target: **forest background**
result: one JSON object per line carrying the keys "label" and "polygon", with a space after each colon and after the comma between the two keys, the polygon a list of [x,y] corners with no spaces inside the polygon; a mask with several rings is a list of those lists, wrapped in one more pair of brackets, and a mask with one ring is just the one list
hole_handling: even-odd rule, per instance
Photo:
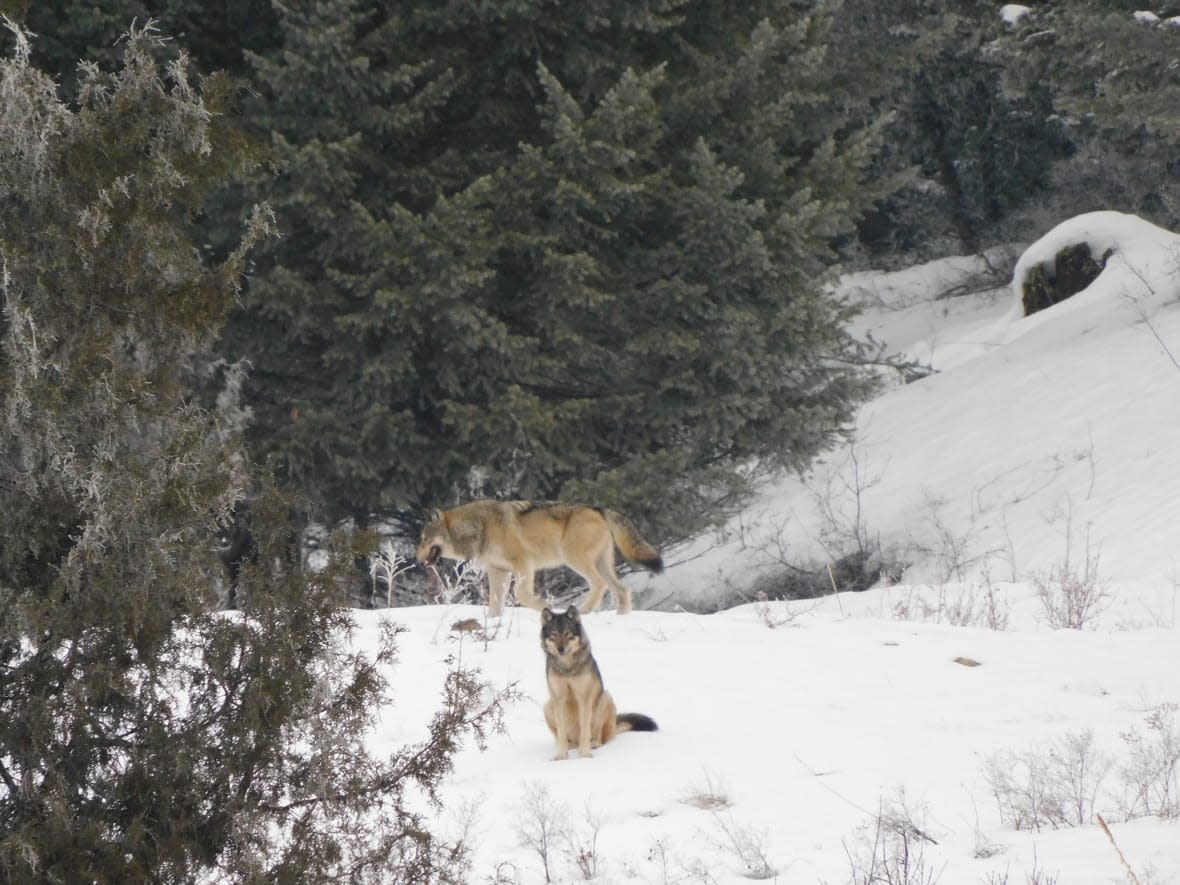
{"label": "forest background", "polygon": [[249,143],[250,169],[215,192],[193,220],[204,259],[221,261],[254,203],[270,204],[279,234],[254,251],[241,298],[216,346],[211,389],[248,364],[242,383],[250,457],[309,499],[319,521],[390,519],[413,537],[424,509],[482,496],[582,499],[627,512],[658,542],[684,539],[731,511],[760,470],[803,467],[836,436],[871,387],[860,369],[875,351],[845,334],[847,311],[823,290],[834,267],[891,266],[1033,238],[1064,217],[1102,207],[1133,212],[1168,228],[1177,224],[1174,28],[1135,21],[1129,3],[1046,4],[1010,23],[992,3],[810,2],[373,3],[344,0],[310,3],[109,0],[85,4],[52,0],[25,5],[34,62],[57,78],[63,98],[75,94],[81,58],[116,65],[127,25],[151,19],[200,76],[223,70],[237,80],[225,117]]}
{"label": "forest background", "polygon": [[[1123,2],[1042,3],[1022,17],[991,4],[850,0],[434,3],[3,0],[0,137],[0,878],[16,881],[376,880],[463,881],[460,847],[436,838],[408,790],[434,796],[460,741],[495,728],[504,698],[456,666],[426,741],[377,759],[356,738],[389,701],[380,669],[396,656],[393,630],[375,659],[347,652],[338,640],[351,624],[339,590],[360,541],[334,537],[328,568],[310,575],[285,567],[293,508],[326,526],[392,524],[412,538],[424,509],[483,495],[579,499],[625,511],[656,544],[682,540],[725,518],[767,471],[802,468],[839,438],[873,388],[880,349],[847,333],[851,310],[827,288],[838,269],[896,265],[1033,237],[1062,219],[1092,209],[1123,209],[1175,230],[1180,223],[1174,8],[1148,21]],[[246,497],[258,556],[245,574],[241,617],[219,614],[224,576],[209,541]]]}

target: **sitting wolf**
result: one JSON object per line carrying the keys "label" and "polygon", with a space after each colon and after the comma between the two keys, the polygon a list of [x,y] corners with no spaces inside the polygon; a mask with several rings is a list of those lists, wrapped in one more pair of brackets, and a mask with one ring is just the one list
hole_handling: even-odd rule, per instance
{"label": "sitting wolf", "polygon": [[610,741],[619,733],[627,731],[657,731],[657,724],[649,716],[636,713],[618,714],[612,697],[605,689],[598,665],[591,652],[589,639],[576,608],[571,607],[561,615],[548,608],[542,612],[541,643],[546,656],[546,677],[550,697],[544,708],[545,719],[556,740],[556,760],[567,759],[570,746],[578,746],[580,757],[591,757],[592,750]]}

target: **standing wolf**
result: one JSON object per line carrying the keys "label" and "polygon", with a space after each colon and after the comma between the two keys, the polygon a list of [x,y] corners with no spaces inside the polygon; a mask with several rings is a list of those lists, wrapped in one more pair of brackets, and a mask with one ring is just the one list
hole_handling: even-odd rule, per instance
{"label": "standing wolf", "polygon": [[577,745],[580,757],[590,757],[593,749],[603,745],[623,731],[656,731],[658,726],[650,717],[636,713],[618,714],[612,697],[605,689],[597,663],[591,652],[589,639],[576,607],[571,607],[561,615],[547,607],[541,614],[541,644],[546,656],[546,675],[550,698],[543,709],[546,721],[556,740],[556,760],[568,759],[569,747]]}
{"label": "standing wolf", "polygon": [[587,612],[599,607],[608,585],[613,589],[621,615],[632,610],[632,591],[616,576],[614,550],[616,543],[624,557],[657,573],[664,567],[658,551],[640,537],[633,525],[624,517],[610,510],[550,502],[478,500],[447,511],[433,511],[423,531],[416,558],[428,566],[441,557],[462,560],[479,560],[489,574],[489,611],[492,616],[500,615],[512,577],[517,577],[516,594],[520,604],[539,609],[544,605],[534,591],[534,573],[538,569],[567,565],[589,582],[590,593],[580,608]]}

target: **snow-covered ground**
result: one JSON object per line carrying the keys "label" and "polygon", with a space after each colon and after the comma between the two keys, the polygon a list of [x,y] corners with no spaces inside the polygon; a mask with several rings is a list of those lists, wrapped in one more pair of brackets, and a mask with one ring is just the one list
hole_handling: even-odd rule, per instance
{"label": "snow-covered ground", "polygon": [[[665,576],[628,578],[646,600],[700,607],[719,595],[741,592],[789,562],[822,563],[858,531],[907,566],[900,584],[806,601],[747,604],[709,616],[675,610],[592,613],[585,620],[607,686],[621,710],[647,713],[661,725],[655,734],[624,734],[590,758],[556,762],[541,710],[546,694],[537,612],[512,608],[484,639],[449,629],[459,619],[485,617],[477,606],[439,606],[357,613],[356,644],[367,647],[385,619],[405,626],[392,678],[395,701],[372,738],[378,750],[420,739],[439,699],[448,656],[479,669],[494,687],[515,683],[525,698],[509,707],[506,733],[460,753],[436,823],[444,834],[466,833],[474,850],[471,882],[732,883],[758,877],[785,883],[1091,884],[1180,882],[1180,568],[1176,516],[1180,494],[1180,239],[1127,216],[1103,213],[1075,219],[1029,249],[1016,276],[1079,236],[1115,253],[1094,286],[1031,318],[1020,318],[1010,289],[937,299],[973,268],[973,259],[950,260],[892,275],[858,275],[843,282],[869,305],[861,329],[936,370],[918,383],[893,386],[861,410],[853,444],[828,456],[808,478],[777,481],[724,530],[671,553]],[[1092,594],[1082,630],[1052,628],[1067,599],[1064,586]],[[908,875],[899,869],[901,832],[908,841]],[[1041,828],[1016,828],[1017,819],[1036,815]],[[1114,843],[1095,822],[1095,812],[1106,818]],[[1141,813],[1170,806],[1169,818]]]}

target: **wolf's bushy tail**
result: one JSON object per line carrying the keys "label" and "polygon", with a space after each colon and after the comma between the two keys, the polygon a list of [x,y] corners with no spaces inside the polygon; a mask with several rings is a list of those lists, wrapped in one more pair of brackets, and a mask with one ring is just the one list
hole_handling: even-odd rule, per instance
{"label": "wolf's bushy tail", "polygon": [[618,732],[631,731],[642,731],[651,732],[659,730],[657,724],[653,719],[643,714],[635,713],[623,713],[617,715],[616,719]]}
{"label": "wolf's bushy tail", "polygon": [[658,551],[640,536],[634,525],[623,515],[608,509],[603,509],[602,512],[615,543],[628,561],[642,566],[658,574],[663,571],[663,561]]}

